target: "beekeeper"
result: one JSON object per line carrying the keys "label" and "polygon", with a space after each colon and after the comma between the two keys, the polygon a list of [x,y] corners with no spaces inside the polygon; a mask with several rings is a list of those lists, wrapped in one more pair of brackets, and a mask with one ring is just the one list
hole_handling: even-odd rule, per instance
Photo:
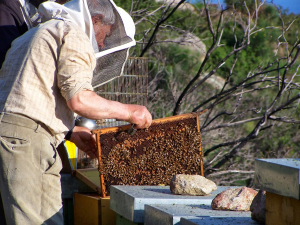
{"label": "beekeeper", "polygon": [[87,128],[74,126],[74,112],[81,116],[92,119],[113,119],[122,120],[135,124],[135,128],[140,129],[149,127],[152,120],[151,114],[144,106],[125,104],[104,99],[93,92],[93,87],[98,86],[120,75],[128,54],[128,48],[136,44],[133,37],[135,32],[133,21],[125,11],[119,8],[110,0],[74,0],[62,6],[54,2],[46,2],[40,5],[39,10],[44,22],[36,27],[31,29],[13,42],[7,54],[0,73],[0,190],[7,224],[11,225],[16,224],[63,224],[60,176],[61,162],[55,147],[65,138],[73,142],[82,150],[93,156],[95,155],[95,139]]}

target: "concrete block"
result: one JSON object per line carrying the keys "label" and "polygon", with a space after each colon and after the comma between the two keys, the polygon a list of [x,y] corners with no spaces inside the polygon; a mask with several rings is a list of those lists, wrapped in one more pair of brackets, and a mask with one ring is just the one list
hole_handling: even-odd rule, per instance
{"label": "concrete block", "polygon": [[300,200],[300,190],[299,186],[300,182],[300,159],[256,159],[255,164],[255,170],[254,183],[256,188],[260,189],[276,194]]}
{"label": "concrete block", "polygon": [[130,221],[122,216],[118,214],[117,213],[116,220],[116,225],[143,225],[143,223],[135,223],[131,221]]}
{"label": "concrete block", "polygon": [[217,190],[206,196],[191,196],[175,195],[171,193],[169,186],[132,186],[114,185],[110,187],[110,208],[118,214],[135,223],[144,223],[144,205],[157,204],[201,204],[210,205],[215,196],[221,192],[230,188],[238,188],[236,187],[224,187],[219,186]]}
{"label": "concrete block", "polygon": [[[202,217],[219,218],[215,221],[222,220],[227,221],[227,218],[234,218],[230,221],[240,220],[252,222],[251,216],[251,212],[231,211],[212,210],[211,205],[193,205],[189,204],[181,205],[174,204],[172,205],[145,205],[145,216],[144,225],[180,225],[181,218],[189,219],[193,219],[197,218],[201,221],[203,221]],[[237,217],[239,219],[233,219]]]}
{"label": "concrete block", "polygon": [[240,217],[195,217],[193,218],[181,218],[180,223],[180,225],[258,225],[260,224],[254,221],[250,219],[252,218]]}

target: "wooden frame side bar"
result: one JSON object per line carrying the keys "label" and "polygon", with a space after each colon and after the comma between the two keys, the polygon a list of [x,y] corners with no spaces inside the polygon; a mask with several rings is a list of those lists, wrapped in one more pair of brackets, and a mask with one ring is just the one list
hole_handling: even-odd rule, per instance
{"label": "wooden frame side bar", "polygon": [[98,134],[96,134],[97,147],[98,151],[97,150],[98,156],[98,167],[100,182],[100,189],[101,187],[100,193],[99,193],[101,197],[106,197],[104,181],[104,179],[103,175],[101,171],[102,163],[101,156],[101,152],[100,135]]}
{"label": "wooden frame side bar", "polygon": [[[202,142],[202,138],[200,141],[199,153],[200,155],[200,172],[201,176],[205,177],[204,176],[203,160],[203,155]],[[199,116],[197,116],[197,129],[199,133],[201,139],[200,125]]]}

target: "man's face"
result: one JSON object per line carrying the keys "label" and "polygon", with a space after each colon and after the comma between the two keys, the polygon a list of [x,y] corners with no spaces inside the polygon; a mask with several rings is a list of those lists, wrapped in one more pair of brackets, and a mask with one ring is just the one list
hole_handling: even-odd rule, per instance
{"label": "man's face", "polygon": [[104,41],[106,37],[110,35],[111,31],[111,29],[112,25],[104,25],[102,22],[102,15],[95,15],[97,16],[93,16],[92,19],[94,29],[96,40],[98,44],[99,49],[103,49],[105,47],[104,45]]}

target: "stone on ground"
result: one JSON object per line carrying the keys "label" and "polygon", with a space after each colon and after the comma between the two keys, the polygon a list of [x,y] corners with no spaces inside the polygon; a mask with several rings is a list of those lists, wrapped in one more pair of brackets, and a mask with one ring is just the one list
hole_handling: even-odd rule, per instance
{"label": "stone on ground", "polygon": [[266,191],[262,190],[259,190],[258,194],[257,194],[253,200],[253,201],[250,207],[251,214],[251,218],[254,220],[264,224],[266,221]]}
{"label": "stone on ground", "polygon": [[255,196],[257,195],[257,191],[253,189],[245,187],[240,187],[242,188],[229,189],[222,192],[216,196],[213,200],[211,205],[212,209],[219,210],[223,210],[242,211],[250,211],[250,206]]}
{"label": "stone on ground", "polygon": [[173,194],[182,195],[202,196],[210,194],[211,192],[216,190],[217,188],[216,184],[212,181],[209,180],[202,176],[198,175],[194,175],[176,174],[178,175],[174,175],[171,181],[170,185],[170,189]]}

